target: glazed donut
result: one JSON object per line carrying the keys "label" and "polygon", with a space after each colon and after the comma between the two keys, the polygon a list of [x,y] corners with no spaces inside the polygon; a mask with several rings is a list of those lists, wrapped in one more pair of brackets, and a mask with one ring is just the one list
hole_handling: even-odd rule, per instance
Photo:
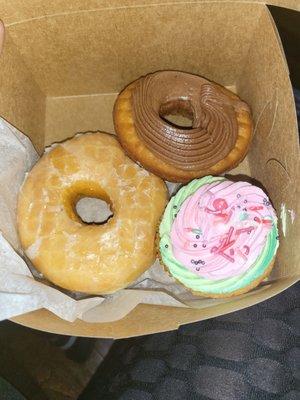
{"label": "glazed donut", "polygon": [[[19,194],[17,218],[19,234],[23,249],[37,270],[41,272],[48,280],[65,289],[94,294],[108,294],[127,286],[152,265],[155,259],[155,235],[158,223],[167,201],[167,192],[164,182],[159,178],[147,172],[127,158],[115,137],[105,133],[92,133],[77,136],[58,145],[43,155],[28,175]],[[104,224],[85,224],[76,213],[76,201],[85,196],[99,198],[109,203],[114,215]]]}
{"label": "glazed donut", "polygon": [[[168,181],[183,182],[210,174],[215,175],[235,167],[246,155],[252,134],[252,123],[249,106],[233,93],[221,86],[195,75],[176,71],[161,71],[142,77],[128,86],[119,94],[114,107],[114,119],[115,129],[121,144],[128,155],[147,169]],[[167,121],[164,117],[172,114],[180,114],[192,120],[192,126],[188,128],[181,128]]]}

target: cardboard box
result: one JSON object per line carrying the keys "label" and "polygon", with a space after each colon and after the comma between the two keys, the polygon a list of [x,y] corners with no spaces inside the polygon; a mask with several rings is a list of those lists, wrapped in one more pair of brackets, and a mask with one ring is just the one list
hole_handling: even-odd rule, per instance
{"label": "cardboard box", "polygon": [[[298,199],[299,169],[298,137],[295,110],[288,70],[278,33],[267,8],[262,2],[236,1],[172,1],[158,4],[153,0],[124,0],[120,1],[82,0],[12,0],[0,0],[1,17],[6,25],[6,41],[0,61],[0,115],[28,135],[41,153],[45,145],[70,137],[79,132],[98,130],[113,132],[112,109],[117,93],[128,83],[149,72],[165,69],[176,69],[198,74],[234,89],[252,108],[255,127],[253,143],[246,159],[232,174],[245,174],[261,182],[268,192],[279,214],[285,214],[279,222],[281,240],[276,265],[268,282],[249,293],[216,305],[214,300],[206,301],[203,309],[190,309],[140,305],[122,320],[111,323],[96,324],[79,321],[68,323],[43,310],[16,317],[13,321],[34,328],[56,333],[81,336],[121,338],[175,329],[180,325],[213,317],[244,308],[264,300],[284,290],[299,279],[299,203]],[[272,3],[300,10],[299,0],[279,0]]]}

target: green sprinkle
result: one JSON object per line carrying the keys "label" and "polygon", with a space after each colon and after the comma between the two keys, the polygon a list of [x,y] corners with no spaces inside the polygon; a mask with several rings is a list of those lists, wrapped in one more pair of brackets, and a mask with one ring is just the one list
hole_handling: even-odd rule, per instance
{"label": "green sprinkle", "polygon": [[202,235],[202,230],[200,229],[192,229],[192,232],[196,234]]}
{"label": "green sprinkle", "polygon": [[247,220],[249,218],[249,214],[245,212],[241,214],[240,217],[240,221]]}

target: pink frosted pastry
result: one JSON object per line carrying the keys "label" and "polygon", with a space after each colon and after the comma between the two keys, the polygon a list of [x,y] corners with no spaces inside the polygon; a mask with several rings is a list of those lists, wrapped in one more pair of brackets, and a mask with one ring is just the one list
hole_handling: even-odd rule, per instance
{"label": "pink frosted pastry", "polygon": [[278,246],[277,218],[274,210],[266,194],[259,188],[246,182],[233,182],[222,177],[213,177],[209,176],[192,182],[180,190],[171,200],[166,209],[160,225],[159,236],[160,257],[163,263],[173,277],[195,293],[211,297],[225,297],[244,293],[259,284],[271,271]]}

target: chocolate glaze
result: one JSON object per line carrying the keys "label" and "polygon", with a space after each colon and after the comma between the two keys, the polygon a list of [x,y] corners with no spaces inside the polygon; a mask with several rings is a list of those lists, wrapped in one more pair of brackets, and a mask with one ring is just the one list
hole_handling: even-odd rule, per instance
{"label": "chocolate glaze", "polygon": [[[131,97],[135,127],[140,138],[155,155],[167,163],[183,170],[198,170],[208,168],[224,158],[234,148],[237,137],[238,127],[236,112],[243,109],[249,112],[249,107],[235,95],[224,88],[201,77],[186,73],[174,71],[163,71],[147,75],[137,81]],[[191,128],[182,128],[175,126],[163,119],[165,115],[178,113],[190,118],[192,122]]]}

